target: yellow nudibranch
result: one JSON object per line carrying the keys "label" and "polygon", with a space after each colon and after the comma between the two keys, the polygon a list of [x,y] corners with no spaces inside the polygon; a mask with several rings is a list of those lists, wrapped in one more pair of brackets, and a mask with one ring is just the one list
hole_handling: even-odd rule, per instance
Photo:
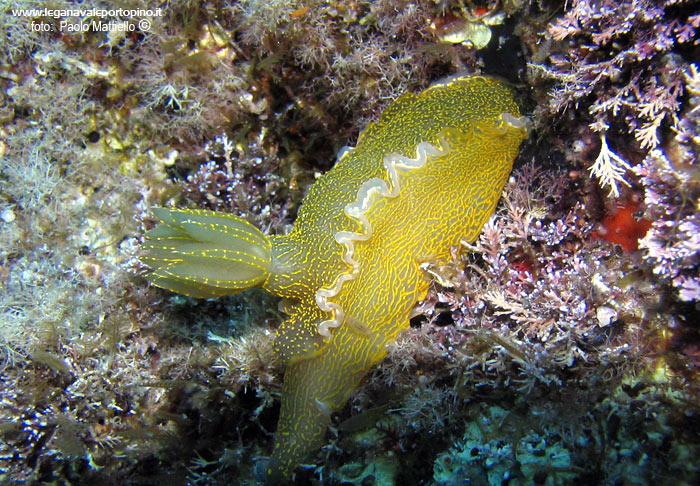
{"label": "yellow nudibranch", "polygon": [[281,411],[273,453],[266,470],[266,485],[280,484],[309,453],[320,447],[332,412],[341,408],[371,367],[381,360],[399,332],[408,328],[410,310],[426,293],[430,282],[420,266],[426,262],[448,259],[450,249],[462,240],[474,241],[496,205],[522,141],[527,137],[527,119],[521,116],[510,89],[492,77],[458,76],[436,83],[419,94],[406,93],[389,106],[377,122],[369,125],[360,135],[356,147],[342,150],[334,167],[316,181],[303,201],[296,223],[288,235],[268,237],[241,217],[204,210],[153,209],[161,224],[146,233],[146,255],[141,259],[153,268],[148,278],[156,286],[195,297],[212,298],[257,286],[284,298],[284,311],[290,315],[278,328],[274,349],[286,367]]}

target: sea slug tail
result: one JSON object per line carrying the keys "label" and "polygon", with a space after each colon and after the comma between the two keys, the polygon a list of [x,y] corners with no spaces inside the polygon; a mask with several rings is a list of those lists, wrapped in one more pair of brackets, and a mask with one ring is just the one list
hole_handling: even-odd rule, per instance
{"label": "sea slug tail", "polygon": [[278,486],[285,483],[284,481],[310,453],[317,450],[322,445],[326,431],[331,422],[331,412],[338,410],[346,398],[346,389],[342,387],[343,381],[331,379],[330,383],[326,381],[328,368],[312,360],[303,360],[288,365],[285,372],[285,380],[283,386],[283,397],[273,451],[265,471],[265,486]]}

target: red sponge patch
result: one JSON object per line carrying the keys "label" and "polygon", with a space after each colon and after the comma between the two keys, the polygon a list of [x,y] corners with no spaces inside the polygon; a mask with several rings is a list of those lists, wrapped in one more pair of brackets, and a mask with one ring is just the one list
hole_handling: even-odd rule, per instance
{"label": "red sponge patch", "polygon": [[635,218],[634,213],[640,210],[640,203],[629,201],[604,218],[599,229],[593,233],[593,236],[607,241],[621,245],[625,251],[633,251],[638,249],[638,240],[645,236],[651,226],[651,222],[647,220]]}

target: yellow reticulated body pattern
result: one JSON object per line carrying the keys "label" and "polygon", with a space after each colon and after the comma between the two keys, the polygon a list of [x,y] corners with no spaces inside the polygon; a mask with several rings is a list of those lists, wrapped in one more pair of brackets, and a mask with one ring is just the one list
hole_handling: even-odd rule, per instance
{"label": "yellow reticulated body pattern", "polygon": [[164,288],[201,297],[214,297],[256,285],[285,298],[284,307],[290,317],[278,328],[276,352],[286,364],[281,411],[273,453],[266,471],[266,484],[279,484],[307,455],[321,445],[332,412],[341,408],[371,367],[385,356],[386,348],[409,323],[410,309],[425,295],[429,281],[421,270],[422,263],[449,258],[449,250],[463,239],[473,242],[495,207],[523,139],[527,136],[526,119],[521,117],[509,88],[491,77],[457,76],[435,84],[419,94],[405,94],[393,103],[375,124],[368,126],[360,136],[356,147],[342,150],[336,165],[313,184],[301,207],[294,228],[288,235],[267,237],[241,218],[205,211],[157,210],[162,224],[147,234],[145,261],[154,268],[150,281]]}

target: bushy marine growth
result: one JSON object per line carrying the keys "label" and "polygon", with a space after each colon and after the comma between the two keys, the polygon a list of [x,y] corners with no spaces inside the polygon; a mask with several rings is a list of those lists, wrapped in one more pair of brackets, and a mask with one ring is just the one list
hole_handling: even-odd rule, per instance
{"label": "bushy marine growth", "polygon": [[[619,184],[630,185],[625,172],[640,159],[638,154],[660,146],[667,129],[681,130],[680,114],[687,88],[684,80],[690,69],[688,50],[697,42],[700,16],[697,12],[698,2],[693,0],[637,0],[592,2],[588,0],[572,1],[566,14],[549,23],[545,36],[539,36],[534,61],[530,63],[533,84],[541,83],[542,79],[555,81],[537,110],[539,120],[557,119],[559,124],[568,118],[560,116],[564,111],[589,124],[589,128],[600,136],[599,156],[590,167],[593,174],[616,198],[620,195]],[[629,134],[634,136],[622,156],[615,152]],[[546,55],[546,62],[535,62]]]}
{"label": "bushy marine growth", "polygon": [[[700,26],[699,2],[692,0],[627,0],[622,2],[578,0],[571,2],[567,12],[550,23],[534,59],[538,61],[546,55],[547,61],[530,63],[533,84],[545,79],[554,83],[538,109],[538,120],[547,120],[567,112],[571,121],[582,121],[589,126],[571,124],[584,140],[590,139],[590,132],[598,132],[600,148],[595,161],[581,143],[571,158],[588,162],[590,172],[611,195],[622,200],[634,198],[635,175],[644,190],[644,206],[636,205],[652,224],[639,246],[654,272],[671,283],[679,299],[685,301],[698,300],[700,296],[700,243],[696,237],[699,211],[695,186],[697,153],[700,146],[698,115],[699,74],[697,64],[693,64]],[[636,239],[627,249],[637,249]]]}

